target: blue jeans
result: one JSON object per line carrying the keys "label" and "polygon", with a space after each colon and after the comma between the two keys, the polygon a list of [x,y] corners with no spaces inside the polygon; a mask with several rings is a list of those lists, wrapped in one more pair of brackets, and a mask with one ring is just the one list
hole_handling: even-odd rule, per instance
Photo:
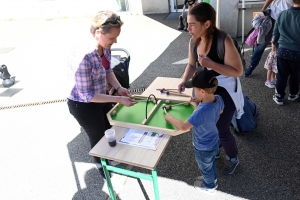
{"label": "blue jeans", "polygon": [[257,44],[257,46],[256,46],[252,55],[251,62],[250,60],[250,65],[251,65],[253,69],[255,69],[259,63],[266,47],[267,47],[270,42],[272,38],[273,30],[275,22],[272,18],[272,27],[268,34],[267,34],[265,38],[265,42],[261,44]]}
{"label": "blue jeans", "polygon": [[205,187],[210,189],[215,187],[215,180],[217,179],[216,164],[215,158],[219,151],[219,142],[217,142],[213,148],[209,150],[196,150],[198,149],[194,148],[195,155],[195,158],[197,162],[200,169],[200,171],[203,177],[203,183]]}

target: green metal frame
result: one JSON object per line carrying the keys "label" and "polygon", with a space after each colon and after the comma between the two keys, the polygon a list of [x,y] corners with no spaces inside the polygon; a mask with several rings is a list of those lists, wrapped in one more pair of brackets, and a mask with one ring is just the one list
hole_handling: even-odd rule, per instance
{"label": "green metal frame", "polygon": [[115,194],[114,193],[113,188],[109,174],[109,171],[114,172],[132,177],[138,178],[150,181],[154,182],[153,183],[154,191],[156,200],[160,200],[158,184],[157,177],[157,173],[156,169],[150,170],[152,171],[152,175],[145,174],[141,173],[135,172],[128,170],[111,166],[107,164],[106,159],[102,158],[100,158],[104,172],[106,178],[107,184],[111,199],[114,200],[116,200]]}

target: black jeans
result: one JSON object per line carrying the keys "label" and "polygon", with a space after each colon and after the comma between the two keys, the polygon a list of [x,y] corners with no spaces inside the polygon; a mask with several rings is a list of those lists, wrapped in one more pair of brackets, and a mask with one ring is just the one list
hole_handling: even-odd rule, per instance
{"label": "black jeans", "polygon": [[224,149],[227,156],[231,158],[236,158],[238,154],[238,150],[235,138],[231,132],[230,129],[231,121],[233,116],[236,109],[235,105],[231,97],[227,91],[227,90],[222,87],[218,87],[216,92],[214,93],[221,96],[224,102],[224,109],[222,114],[221,114],[219,119],[216,125],[219,133],[220,143],[221,145]]}
{"label": "black jeans", "polygon": [[[106,130],[112,127],[111,126],[108,121],[106,114],[110,111],[112,107],[112,103],[87,103],[79,102],[68,99],[67,102],[69,109],[70,112],[84,130],[88,136],[91,148],[93,148],[100,140],[104,135],[105,130]],[[96,157],[94,157],[97,167],[100,168],[101,166],[100,158]]]}
{"label": "black jeans", "polygon": [[278,72],[276,76],[277,80],[276,85],[276,94],[277,98],[282,99],[284,98],[285,94],[285,90],[287,85],[288,79],[289,77],[289,94],[294,95],[298,94],[299,89],[300,69],[300,62],[298,61],[288,60],[277,56],[277,66]]}

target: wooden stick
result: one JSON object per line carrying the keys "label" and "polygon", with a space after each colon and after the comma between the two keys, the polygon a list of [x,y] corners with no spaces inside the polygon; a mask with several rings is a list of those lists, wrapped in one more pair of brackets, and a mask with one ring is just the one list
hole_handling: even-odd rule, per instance
{"label": "wooden stick", "polygon": [[[163,89],[165,90],[163,91],[174,90],[178,91],[178,89]],[[158,90],[163,90],[161,89],[155,89]]]}
{"label": "wooden stick", "polygon": [[134,95],[131,97],[135,99],[136,98],[143,99],[147,99],[148,97],[140,95]]}
{"label": "wooden stick", "polygon": [[173,93],[178,94],[182,94],[182,93],[171,91],[167,91],[167,92],[171,93],[175,94]]}
{"label": "wooden stick", "polygon": [[137,102],[146,102],[148,100],[146,99],[133,99]]}
{"label": "wooden stick", "polygon": [[[137,102],[147,102],[147,100],[148,99],[133,99]],[[156,102],[156,101],[152,99],[149,99],[148,103],[149,102],[157,103]]]}
{"label": "wooden stick", "polygon": [[183,93],[179,93],[169,92],[169,94],[180,96],[192,97],[189,95],[187,95]]}
{"label": "wooden stick", "polygon": [[172,107],[184,104],[190,104],[190,102],[184,102],[180,103],[171,105]]}
{"label": "wooden stick", "polygon": [[167,113],[166,108],[164,107],[163,109],[165,113],[166,115]]}

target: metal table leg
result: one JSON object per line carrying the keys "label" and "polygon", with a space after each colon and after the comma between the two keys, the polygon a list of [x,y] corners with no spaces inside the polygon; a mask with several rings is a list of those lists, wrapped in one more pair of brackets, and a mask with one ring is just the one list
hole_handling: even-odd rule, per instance
{"label": "metal table leg", "polygon": [[158,182],[157,177],[157,173],[156,169],[153,169],[152,171],[152,175],[145,174],[141,173],[135,172],[128,170],[111,166],[107,164],[105,159],[104,158],[100,158],[106,179],[109,192],[112,200],[116,200],[115,194],[113,188],[110,177],[109,176],[109,171],[128,176],[136,178],[144,179],[145,180],[152,181],[153,183],[155,199],[158,200],[160,200]]}

